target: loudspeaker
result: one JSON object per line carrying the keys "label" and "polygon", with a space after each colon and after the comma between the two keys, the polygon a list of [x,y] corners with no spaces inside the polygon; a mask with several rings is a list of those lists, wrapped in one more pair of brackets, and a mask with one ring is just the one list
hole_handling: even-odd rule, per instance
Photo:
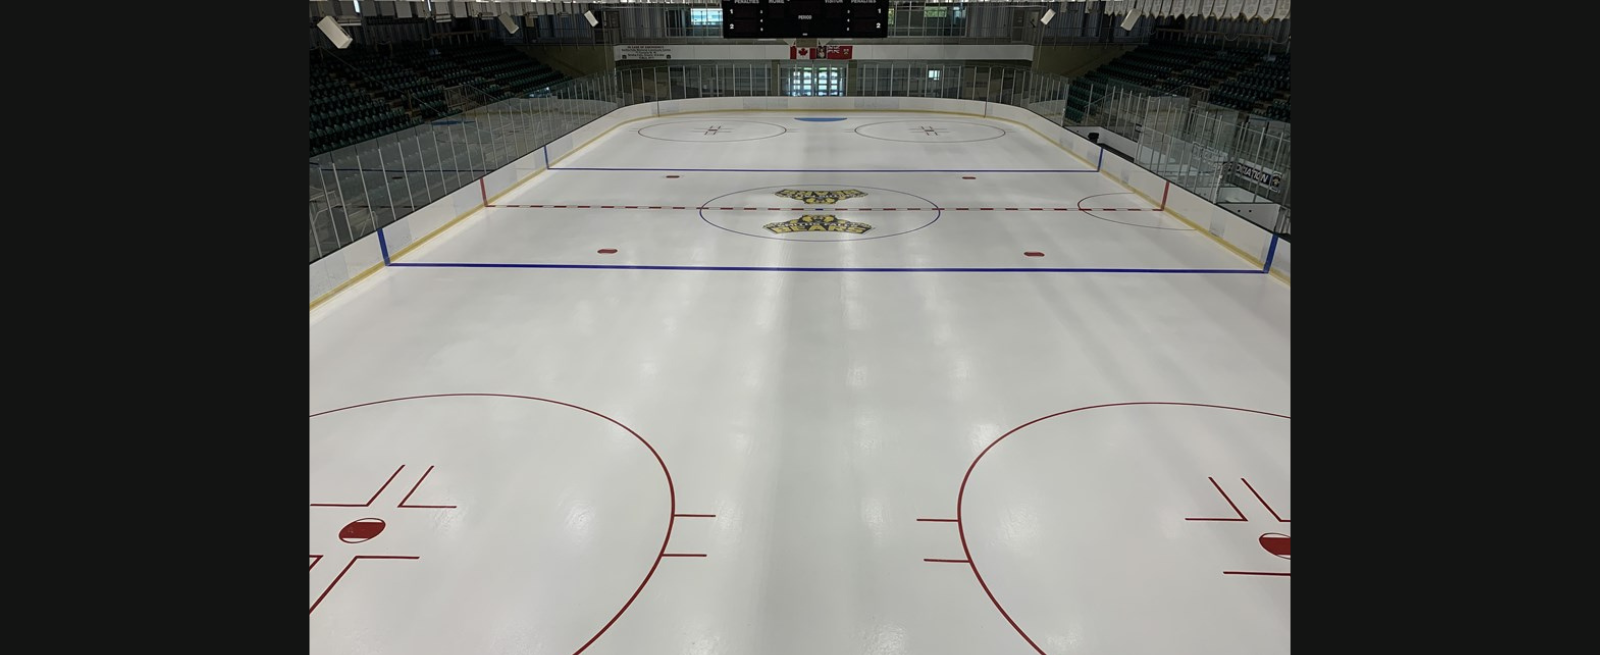
{"label": "loudspeaker", "polygon": [[1137,24],[1143,14],[1140,10],[1136,9],[1132,11],[1125,17],[1120,26],[1124,30],[1131,31]]}
{"label": "loudspeaker", "polygon": [[583,14],[584,17],[591,26],[592,27],[597,27],[599,22],[598,20],[591,11],[585,11]]}
{"label": "loudspeaker", "polygon": [[317,23],[317,27],[323,32],[338,49],[344,49],[348,47],[353,40],[342,28],[333,16],[327,16]]}
{"label": "loudspeaker", "polygon": [[515,34],[520,28],[515,18],[508,14],[500,14],[498,17],[502,25],[506,28],[509,33]]}

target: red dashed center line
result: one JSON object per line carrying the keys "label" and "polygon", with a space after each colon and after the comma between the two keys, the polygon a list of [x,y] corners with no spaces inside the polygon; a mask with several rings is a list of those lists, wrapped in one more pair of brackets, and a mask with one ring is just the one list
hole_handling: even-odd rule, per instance
{"label": "red dashed center line", "polygon": [[800,207],[735,207],[643,206],[514,204],[487,206],[493,208],[570,209],[672,210],[727,211],[819,212],[881,212],[904,211],[1026,211],[1089,212],[1137,212],[1141,211],[1154,212],[1164,211],[1158,208],[1135,208],[1023,207],[912,207],[907,208],[885,207],[834,207],[823,205]]}

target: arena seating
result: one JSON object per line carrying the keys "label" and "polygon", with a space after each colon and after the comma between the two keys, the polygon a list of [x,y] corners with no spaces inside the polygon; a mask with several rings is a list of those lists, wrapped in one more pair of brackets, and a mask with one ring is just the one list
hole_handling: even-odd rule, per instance
{"label": "arena seating", "polygon": [[1108,85],[1128,84],[1184,95],[1194,88],[1209,89],[1205,101],[1287,123],[1290,119],[1290,54],[1238,48],[1223,48],[1175,42],[1155,42],[1137,48],[1095,69],[1079,79],[1092,84],[1076,84],[1070,89],[1067,107],[1068,119],[1081,120],[1092,104],[1099,101]]}
{"label": "arena seating", "polygon": [[344,50],[316,49],[310,52],[310,156],[360,142],[451,114],[445,100],[445,88],[469,84],[477,100],[492,101],[526,94],[565,79],[560,73],[508,46],[492,42],[434,46],[418,43],[371,46],[356,45]]}

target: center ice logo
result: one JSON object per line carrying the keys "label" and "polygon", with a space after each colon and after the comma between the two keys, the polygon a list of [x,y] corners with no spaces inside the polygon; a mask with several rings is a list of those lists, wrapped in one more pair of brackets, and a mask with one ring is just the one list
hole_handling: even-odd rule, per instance
{"label": "center ice logo", "polygon": [[[807,214],[793,220],[770,223],[763,225],[765,229],[778,234],[798,232],[841,232],[855,234],[862,234],[874,228],[870,224],[842,220],[833,215],[811,215]],[[784,189],[775,193],[777,196],[801,201],[808,205],[822,204],[831,205],[847,199],[864,197],[868,194],[857,189],[827,190],[806,190]]]}
{"label": "center ice logo", "polygon": [[778,196],[803,201],[806,205],[821,204],[835,204],[842,200],[866,196],[866,193],[856,189],[830,190],[822,190],[818,191],[808,190],[783,189],[774,194]]}
{"label": "center ice logo", "polygon": [[797,219],[766,224],[762,227],[774,233],[808,232],[813,231],[844,232],[856,234],[862,234],[872,229],[871,225],[865,223],[842,220],[832,215],[804,215]]}

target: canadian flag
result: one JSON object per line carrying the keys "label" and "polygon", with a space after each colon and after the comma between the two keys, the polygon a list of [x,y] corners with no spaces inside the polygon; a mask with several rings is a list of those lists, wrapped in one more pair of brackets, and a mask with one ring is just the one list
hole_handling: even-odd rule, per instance
{"label": "canadian flag", "polygon": [[800,47],[791,46],[791,59],[842,59],[847,60],[853,58],[853,46],[840,46]]}

